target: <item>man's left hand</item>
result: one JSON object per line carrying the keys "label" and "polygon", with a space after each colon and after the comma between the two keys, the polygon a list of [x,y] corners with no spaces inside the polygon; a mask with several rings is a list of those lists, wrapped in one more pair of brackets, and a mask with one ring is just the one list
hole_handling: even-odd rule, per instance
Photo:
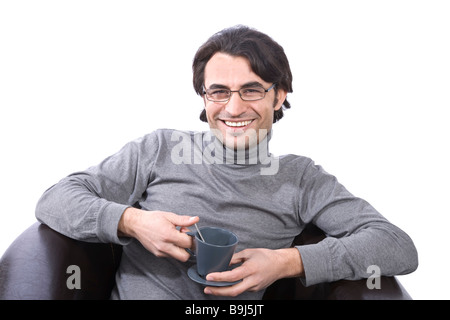
{"label": "man's left hand", "polygon": [[230,264],[231,265],[242,263],[243,264],[229,271],[212,273],[207,275],[206,279],[210,281],[231,282],[243,280],[234,285],[225,287],[206,287],[203,293],[220,296],[230,296],[234,297],[246,291],[259,291],[266,288],[278,279],[303,275],[303,266],[299,251],[295,248],[291,248],[274,250],[258,248],[259,249],[247,249],[234,254]]}

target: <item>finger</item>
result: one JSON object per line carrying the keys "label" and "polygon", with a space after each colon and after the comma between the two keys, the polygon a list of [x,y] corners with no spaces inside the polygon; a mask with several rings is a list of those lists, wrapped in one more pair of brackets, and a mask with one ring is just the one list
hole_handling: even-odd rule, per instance
{"label": "finger", "polygon": [[237,263],[242,263],[248,258],[247,255],[247,251],[245,250],[238,252],[234,254],[233,254],[232,258],[230,262],[230,265],[239,264]]}
{"label": "finger", "polygon": [[188,228],[186,227],[181,227],[180,230],[180,232],[184,233],[192,231]]}
{"label": "finger", "polygon": [[167,216],[167,219],[176,226],[187,227],[194,225],[196,223],[198,223],[199,219],[199,217],[197,216],[192,216],[180,215],[172,214]]}
{"label": "finger", "polygon": [[190,257],[190,255],[184,248],[174,245],[167,249],[166,254],[171,257],[176,259],[182,262],[186,262]]}
{"label": "finger", "polygon": [[192,225],[200,221],[198,216],[191,217],[193,216],[182,216],[172,213],[168,213],[167,220],[171,222],[175,226],[181,226],[180,230],[175,230],[175,232],[170,235],[170,239],[166,240],[177,246],[183,248],[188,248],[192,247],[192,237],[191,237],[185,233],[187,228],[185,228]]}
{"label": "finger", "polygon": [[180,230],[180,231],[177,230],[169,241],[175,245],[175,246],[183,248],[191,248],[193,244],[193,238]]}
{"label": "finger", "polygon": [[218,296],[226,296],[235,297],[248,290],[249,289],[245,279],[244,280],[236,284],[231,286],[219,287],[205,287],[204,292],[206,294]]}
{"label": "finger", "polygon": [[244,278],[245,278],[245,268],[244,268],[240,266],[233,269],[233,270],[221,272],[217,272],[211,273],[206,276],[206,280],[211,281],[228,282],[232,282],[240,280]]}

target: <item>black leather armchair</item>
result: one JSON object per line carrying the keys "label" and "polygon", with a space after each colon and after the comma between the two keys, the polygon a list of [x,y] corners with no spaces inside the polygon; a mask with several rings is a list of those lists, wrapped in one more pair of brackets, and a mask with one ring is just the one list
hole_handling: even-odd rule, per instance
{"label": "black leather armchair", "polygon": [[[91,243],[74,240],[62,235],[45,225],[36,222],[20,235],[10,246],[0,260],[0,299],[108,299],[115,282],[115,273],[120,261],[122,251],[120,245]],[[351,299],[355,300],[366,299],[394,299],[399,300],[412,299],[395,277],[381,277],[381,289],[367,289],[366,280],[350,281],[342,280],[331,283],[325,283],[304,287],[298,279],[281,279],[270,286],[266,291],[263,299],[327,299],[332,300]],[[300,244],[314,243],[325,237],[318,228],[310,227],[297,237],[295,243]],[[81,273],[81,289],[69,289],[66,283],[72,273],[66,269],[71,265],[76,265],[80,267]]]}

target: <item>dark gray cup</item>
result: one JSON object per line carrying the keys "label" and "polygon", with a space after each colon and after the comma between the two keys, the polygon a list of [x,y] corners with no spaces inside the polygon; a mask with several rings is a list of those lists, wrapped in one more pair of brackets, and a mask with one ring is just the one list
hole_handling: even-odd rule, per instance
{"label": "dark gray cup", "polygon": [[214,272],[220,272],[228,270],[231,259],[238,243],[238,238],[234,233],[225,229],[216,227],[203,227],[199,229],[204,238],[205,242],[202,241],[198,232],[188,232],[187,234],[194,236],[195,242],[195,254],[188,250],[196,259],[197,265],[197,272],[202,277],[206,277],[207,274]]}

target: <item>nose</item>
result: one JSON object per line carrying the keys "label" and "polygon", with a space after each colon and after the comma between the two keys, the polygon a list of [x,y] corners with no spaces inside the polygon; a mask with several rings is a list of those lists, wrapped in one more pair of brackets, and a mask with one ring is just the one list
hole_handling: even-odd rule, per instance
{"label": "nose", "polygon": [[232,92],[232,94],[225,106],[225,110],[232,116],[238,116],[244,113],[246,109],[246,105],[245,101],[242,100],[238,92]]}

